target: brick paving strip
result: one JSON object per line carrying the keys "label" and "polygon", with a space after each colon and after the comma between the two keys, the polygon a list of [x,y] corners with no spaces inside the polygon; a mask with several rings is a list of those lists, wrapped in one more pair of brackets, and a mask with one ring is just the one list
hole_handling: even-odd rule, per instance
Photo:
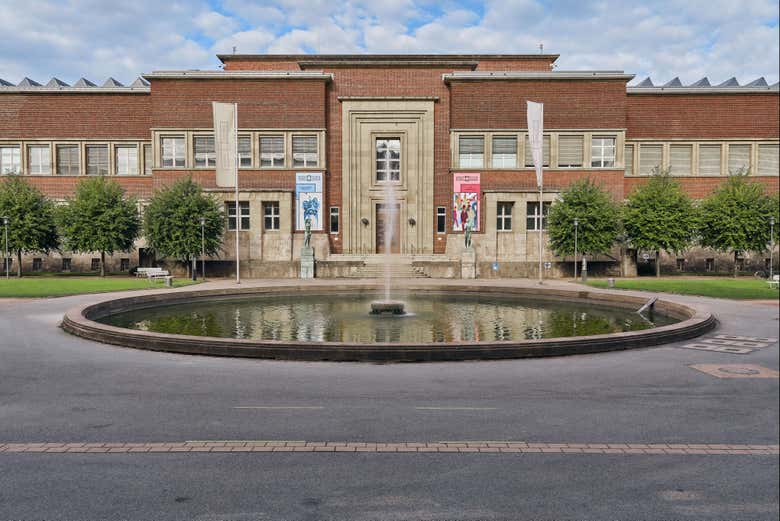
{"label": "brick paving strip", "polygon": [[659,455],[779,455],[780,445],[748,444],[620,444],[613,443],[589,444],[561,443],[540,443],[509,441],[461,441],[380,443],[374,442],[317,442],[273,440],[262,441],[202,441],[135,443],[0,443],[0,455],[10,453],[109,453],[160,453],[205,452],[217,453],[232,452],[299,452],[438,453],[521,453]]}

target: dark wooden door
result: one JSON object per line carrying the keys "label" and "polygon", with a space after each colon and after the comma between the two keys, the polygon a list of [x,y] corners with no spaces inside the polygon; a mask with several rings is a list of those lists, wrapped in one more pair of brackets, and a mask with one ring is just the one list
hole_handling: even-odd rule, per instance
{"label": "dark wooden door", "polygon": [[[376,209],[376,253],[380,254],[389,253],[400,253],[400,223],[399,219],[400,209],[400,205],[395,205],[377,204]],[[389,238],[389,252],[386,244]]]}

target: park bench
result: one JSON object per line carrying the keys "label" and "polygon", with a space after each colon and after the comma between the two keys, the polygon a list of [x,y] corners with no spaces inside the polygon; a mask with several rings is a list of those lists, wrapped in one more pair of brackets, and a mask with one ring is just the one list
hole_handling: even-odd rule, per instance
{"label": "park bench", "polygon": [[164,271],[162,268],[156,267],[137,267],[135,274],[138,278],[144,277],[148,277],[152,273]]}
{"label": "park bench", "polygon": [[768,284],[770,289],[779,289],[780,287],[780,275],[774,275],[771,280],[768,280],[767,283]]}

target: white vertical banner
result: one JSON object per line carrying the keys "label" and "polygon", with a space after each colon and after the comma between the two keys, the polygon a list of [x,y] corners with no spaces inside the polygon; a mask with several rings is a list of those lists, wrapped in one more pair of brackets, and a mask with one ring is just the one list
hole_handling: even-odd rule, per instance
{"label": "white vertical banner", "polygon": [[216,158],[216,186],[221,187],[236,187],[236,177],[237,173],[236,166],[236,120],[237,116],[236,105],[232,103],[213,102],[213,112],[214,138]]}
{"label": "white vertical banner", "polygon": [[529,142],[535,167],[538,187],[543,186],[543,175],[542,171],[543,161],[543,104],[530,101],[527,101],[527,121]]}

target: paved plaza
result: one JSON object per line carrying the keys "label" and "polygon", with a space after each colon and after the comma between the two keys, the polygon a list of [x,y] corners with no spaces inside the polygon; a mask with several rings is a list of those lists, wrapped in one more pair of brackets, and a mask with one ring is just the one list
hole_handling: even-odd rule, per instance
{"label": "paved plaza", "polygon": [[[0,519],[199,519],[203,520],[308,519],[691,519],[776,519],[778,515],[778,303],[748,303],[696,297],[663,296],[712,311],[720,321],[718,328],[700,338],[659,347],[590,355],[509,361],[394,364],[287,362],[177,355],[109,346],[73,337],[56,327],[66,309],[105,298],[103,294],[40,300],[0,302]],[[242,286],[299,284],[289,281],[245,281]],[[199,290],[232,285],[227,280],[196,286]],[[577,288],[573,283],[549,281],[546,287]],[[501,284],[522,285],[533,281],[511,280]]]}

